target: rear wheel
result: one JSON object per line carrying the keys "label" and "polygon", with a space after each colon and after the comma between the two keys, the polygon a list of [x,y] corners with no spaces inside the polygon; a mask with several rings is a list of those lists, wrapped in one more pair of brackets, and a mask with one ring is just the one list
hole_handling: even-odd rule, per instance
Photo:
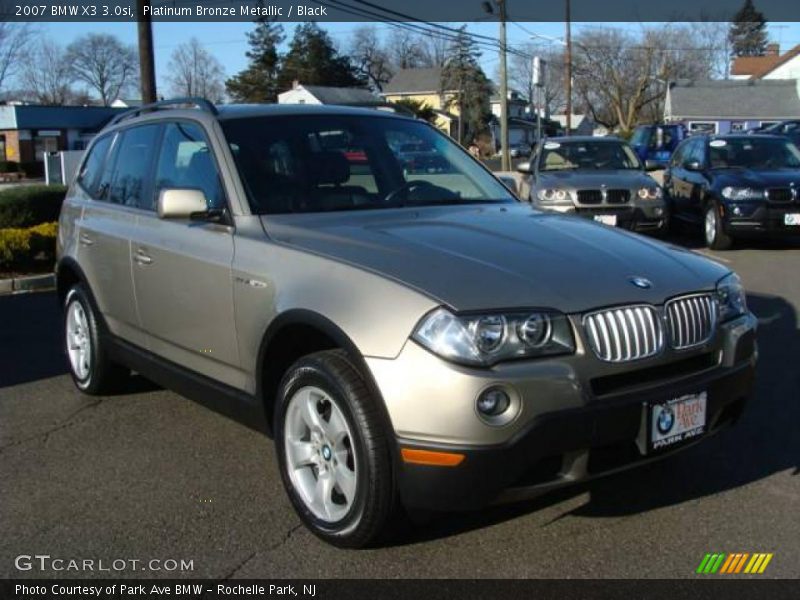
{"label": "rear wheel", "polygon": [[714,202],[710,202],[706,208],[704,219],[704,236],[706,244],[710,249],[719,250],[726,250],[731,248],[733,244],[733,240],[724,230],[722,220],[719,213],[719,206]]}
{"label": "rear wheel", "polygon": [[77,284],[67,292],[64,313],[65,348],[72,378],[76,386],[85,393],[92,395],[100,395],[114,391],[123,386],[131,371],[113,362],[108,356],[104,340],[100,333],[98,319],[83,285]]}
{"label": "rear wheel", "polygon": [[293,506],[306,526],[320,538],[335,545],[345,547],[363,547],[376,541],[388,523],[393,506],[394,492],[392,465],[388,438],[379,418],[377,401],[370,393],[361,375],[342,351],[325,351],[302,358],[289,369],[280,387],[275,409],[276,447],[282,479]]}

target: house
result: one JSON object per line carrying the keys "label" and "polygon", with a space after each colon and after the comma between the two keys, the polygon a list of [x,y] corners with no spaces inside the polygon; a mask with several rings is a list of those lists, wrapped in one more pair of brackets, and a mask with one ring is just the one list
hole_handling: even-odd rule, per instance
{"label": "house", "polygon": [[413,69],[399,69],[385,86],[381,94],[387,102],[397,102],[404,99],[412,100],[428,106],[436,113],[434,124],[440,129],[453,137],[457,137],[458,129],[459,109],[455,100],[459,91],[454,89],[448,90],[442,90],[442,68],[415,68]]}
{"label": "house", "polygon": [[[508,118],[509,144],[513,146],[520,143],[533,144],[536,139],[537,126],[535,119],[530,119],[527,111],[529,103],[520,93],[514,90],[509,90],[507,102]],[[493,136],[496,141],[496,147],[500,147],[500,138],[501,96],[498,92],[490,97],[490,106],[493,118],[490,124]]]}
{"label": "house", "polygon": [[731,79],[755,80],[760,79],[800,79],[800,43],[784,54],[780,54],[779,44],[768,44],[766,53],[762,56],[749,56],[737,57],[733,60],[731,68]]}
{"label": "house", "polygon": [[295,81],[291,89],[278,94],[278,104],[309,104],[320,105],[325,104],[370,107],[380,107],[386,103],[378,96],[366,89],[307,85]]}
{"label": "house", "polygon": [[0,160],[15,162],[25,165],[22,169],[31,174],[40,174],[45,153],[63,150],[83,150],[89,141],[111,118],[128,109],[121,108],[86,106],[2,105],[0,109]]}
{"label": "house", "polygon": [[116,98],[110,105],[111,107],[118,108],[138,108],[143,105],[143,101],[139,98],[135,99],[130,99]]}
{"label": "house", "polygon": [[734,80],[680,81],[669,84],[665,103],[665,121],[680,122],[686,125],[690,133],[708,132],[722,134],[739,131],[783,120],[796,119],[800,113],[800,81],[793,79],[761,79],[757,80]]}
{"label": "house", "polygon": [[[588,114],[578,114],[572,113],[570,116],[570,135],[585,135],[590,136],[595,135],[597,130],[599,135],[603,135],[606,130],[605,128],[600,129]],[[566,130],[567,122],[567,114],[557,114],[552,116],[562,130]]]}

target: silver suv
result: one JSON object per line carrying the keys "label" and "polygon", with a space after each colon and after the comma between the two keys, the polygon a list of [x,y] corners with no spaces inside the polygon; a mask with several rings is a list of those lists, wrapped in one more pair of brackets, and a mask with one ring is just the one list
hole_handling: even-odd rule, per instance
{"label": "silver suv", "polygon": [[[375,541],[395,512],[467,509],[518,498],[657,458],[704,438],[737,419],[751,388],[756,357],[755,322],[736,274],[698,255],[601,224],[531,209],[448,137],[423,122],[375,110],[303,106],[215,106],[185,101],[143,107],[119,117],[94,139],[64,203],[60,223],[57,281],[65,316],[66,349],[75,385],[89,395],[118,388],[132,370],[274,436],[283,483],[301,519],[318,536],[340,546],[361,546]],[[437,169],[409,168],[400,150],[413,144],[436,154]]]}

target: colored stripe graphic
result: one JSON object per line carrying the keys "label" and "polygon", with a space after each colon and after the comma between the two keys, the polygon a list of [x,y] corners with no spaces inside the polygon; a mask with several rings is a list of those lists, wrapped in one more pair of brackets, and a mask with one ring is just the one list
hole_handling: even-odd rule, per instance
{"label": "colored stripe graphic", "polygon": [[710,574],[738,574],[742,573],[747,574],[759,574],[763,573],[774,555],[771,553],[733,553],[729,554],[723,553],[706,553],[697,569],[695,573]]}

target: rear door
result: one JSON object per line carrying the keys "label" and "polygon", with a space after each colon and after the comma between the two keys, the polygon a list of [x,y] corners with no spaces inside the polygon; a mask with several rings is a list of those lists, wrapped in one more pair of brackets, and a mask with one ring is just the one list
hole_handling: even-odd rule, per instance
{"label": "rear door", "polygon": [[213,151],[203,127],[198,122],[179,120],[165,123],[161,146],[154,169],[153,188],[144,204],[132,247],[134,282],[138,309],[151,351],[174,363],[241,389],[246,385],[239,362],[232,293],[233,228],[226,224],[186,219],[160,219],[156,214],[157,199],[161,190],[172,188],[194,188],[204,192],[211,208],[227,208],[226,198]]}
{"label": "rear door", "polygon": [[687,184],[686,188],[685,213],[688,219],[693,222],[701,222],[703,217],[703,204],[707,188],[708,177],[707,172],[708,167],[707,144],[707,138],[703,137],[694,140],[691,149],[690,154],[685,160],[699,163],[701,166],[701,171],[686,171],[686,180]]}
{"label": "rear door", "polygon": [[76,181],[83,194],[83,214],[79,224],[77,257],[99,309],[112,333],[136,343],[143,343],[136,312],[130,264],[130,241],[136,226],[136,211],[132,211],[110,194],[118,163],[122,162],[119,151],[124,132],[104,135],[94,143]]}

